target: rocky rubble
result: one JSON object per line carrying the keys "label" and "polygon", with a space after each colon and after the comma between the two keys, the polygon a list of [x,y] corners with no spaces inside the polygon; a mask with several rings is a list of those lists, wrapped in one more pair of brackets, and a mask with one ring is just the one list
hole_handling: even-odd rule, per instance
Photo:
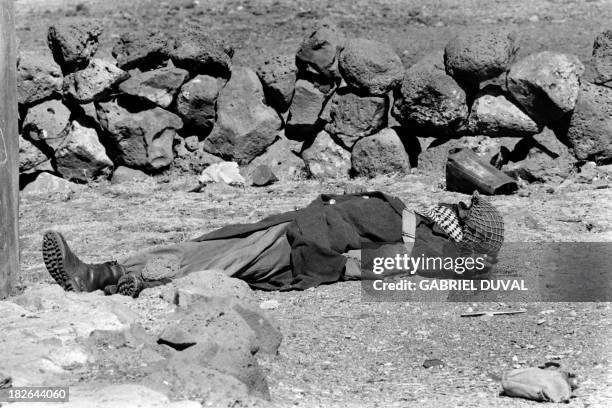
{"label": "rocky rubble", "polygon": [[[298,46],[295,55],[270,55],[256,70],[232,65],[233,47],[193,24],[171,35],[151,29],[120,34],[112,51],[115,62],[96,57],[101,30],[95,22],[78,20],[49,27],[48,41],[55,63],[47,53],[22,51],[18,69],[22,143],[20,166],[21,173],[47,171],[78,182],[111,177],[112,169],[124,166],[153,175],[168,172],[200,174],[209,165],[229,160],[238,163],[249,183],[256,168],[265,164],[276,179],[289,180],[308,176],[330,178],[403,172],[418,165],[420,171],[439,173],[437,157],[443,157],[459,138],[466,137],[480,147],[478,138],[530,140],[548,125],[578,159],[605,163],[612,159],[609,134],[609,32],[601,33],[595,40],[592,59],[593,75],[583,76],[584,66],[576,56],[544,51],[514,61],[519,45],[515,34],[494,30],[470,30],[451,39],[443,50],[430,53],[410,67],[404,67],[395,49],[375,39],[349,38],[331,21],[321,21],[314,26]],[[486,152],[486,158],[499,167],[512,150],[491,141],[499,150]],[[65,142],[75,122],[87,130]],[[390,143],[393,133],[402,135],[403,154],[397,142]],[[80,156],[83,146],[90,146],[85,158]],[[410,163],[397,164],[401,157],[410,159]],[[423,141],[437,139],[431,147]]]}
{"label": "rocky rubble", "polygon": [[211,270],[194,273],[166,285],[144,290],[138,299],[118,295],[106,296],[100,291],[89,293],[66,293],[57,285],[41,284],[33,286],[17,297],[0,302],[1,320],[5,329],[0,336],[3,372],[12,386],[45,385],[70,385],[70,406],[99,406],[101,395],[108,406],[131,406],[164,407],[201,406],[200,402],[216,406],[234,406],[239,401],[259,405],[270,399],[266,377],[257,360],[259,353],[276,354],[283,339],[277,323],[256,304],[248,286],[242,281],[225,276],[222,271]]}

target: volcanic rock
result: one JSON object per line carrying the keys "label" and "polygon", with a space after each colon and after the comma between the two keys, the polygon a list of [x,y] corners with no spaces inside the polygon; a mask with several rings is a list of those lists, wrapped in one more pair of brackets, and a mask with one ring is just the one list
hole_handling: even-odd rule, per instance
{"label": "volcanic rock", "polygon": [[476,84],[495,77],[505,72],[513,61],[518,50],[515,34],[497,30],[486,30],[488,31],[467,32],[460,34],[448,43],[445,48],[445,62],[446,72],[458,81]]}
{"label": "volcanic rock", "polygon": [[41,101],[61,92],[62,84],[62,73],[60,67],[55,62],[52,57],[45,52],[33,52],[21,51],[17,72],[17,93],[18,103],[24,105],[31,105]]}
{"label": "volcanic rock", "polygon": [[176,40],[175,47],[169,54],[175,66],[188,70],[193,75],[203,74],[212,76],[228,78],[232,72],[231,65],[231,60],[234,52],[233,48],[221,40],[210,36],[199,27],[185,30]]}
{"label": "volcanic rock", "polygon": [[302,42],[296,55],[296,65],[300,71],[315,73],[325,78],[332,79],[339,78],[338,67],[338,54],[344,47],[345,41],[345,37],[335,25],[327,21],[323,21],[313,28],[313,30]]}
{"label": "volcanic rock", "polygon": [[252,185],[258,187],[267,186],[274,183],[279,180],[278,179],[271,169],[266,165],[258,165],[254,170],[251,176],[252,180]]}
{"label": "volcanic rock", "polygon": [[183,119],[186,125],[199,129],[208,130],[213,127],[215,120],[216,112],[215,108],[218,95],[225,84],[225,80],[205,75],[199,75],[194,78],[182,86],[177,96],[176,111]]}
{"label": "volcanic rock", "polygon": [[362,38],[358,38],[347,41],[346,46],[339,55],[339,71],[349,87],[355,89],[358,93],[368,95],[383,95],[397,87],[401,83],[404,73],[404,68],[400,58],[390,45],[376,41]]}
{"label": "volcanic rock", "polygon": [[81,104],[88,103],[101,100],[110,94],[115,86],[124,80],[128,78],[128,74],[114,65],[106,61],[93,58],[85,69],[71,73],[64,78],[63,87],[64,93],[68,95]]}
{"label": "volcanic rock", "polygon": [[263,85],[267,103],[279,112],[286,112],[289,108],[294,94],[297,71],[295,63],[295,58],[288,56],[276,56],[267,60],[257,69],[257,73]]}
{"label": "volcanic rock", "polygon": [[357,176],[373,177],[383,174],[405,174],[410,172],[410,163],[408,154],[401,140],[396,131],[390,128],[387,128],[374,135],[365,137],[356,142],[352,150],[351,155],[352,170]]}
{"label": "volcanic rock", "polygon": [[549,124],[556,121],[566,114],[574,109],[580,88],[580,80],[585,68],[576,56],[546,51],[530,55],[511,66],[507,79],[507,88],[515,99],[535,121],[542,125]]}
{"label": "volcanic rock", "polygon": [[317,135],[313,142],[310,146],[303,150],[302,155],[311,176],[318,179],[335,179],[346,178],[351,167],[350,158],[350,153],[338,145],[327,132],[321,130]]}
{"label": "volcanic rock", "polygon": [[102,27],[96,23],[88,21],[77,23],[59,23],[50,26],[48,30],[48,43],[55,60],[61,67],[65,74],[87,67],[89,61],[94,55],[98,48],[98,38],[102,33]]}
{"label": "volcanic rock", "polygon": [[329,108],[323,118],[329,122],[325,128],[326,131],[340,139],[348,149],[352,148],[356,141],[365,136],[373,134],[386,126],[387,113],[388,109],[388,100],[386,97],[368,96],[360,96],[345,89],[334,94],[331,99]]}
{"label": "volcanic rock", "polygon": [[107,102],[98,104],[98,116],[100,120],[100,125],[107,134],[106,138],[113,148],[108,152],[116,163],[135,168],[153,170],[158,170],[168,166],[172,163],[173,155],[173,141],[177,130],[182,127],[182,121],[178,116],[158,107],[136,113],[131,113],[114,102]]}
{"label": "volcanic rock", "polygon": [[304,179],[307,174],[305,162],[292,150],[292,142],[283,135],[278,140],[268,147],[264,153],[253,160],[249,165],[246,170],[247,177],[252,178],[254,172],[259,166],[264,165],[270,168],[273,174],[283,181]]}
{"label": "volcanic rock", "polygon": [[238,67],[233,70],[231,78],[220,92],[217,101],[217,120],[211,133],[204,141],[204,150],[223,158],[236,161],[241,164],[248,163],[265,150],[267,146],[273,143],[282,124],[281,120],[275,110],[265,105],[262,85],[254,71],[248,68]]}
{"label": "volcanic rock", "polygon": [[111,180],[111,184],[120,184],[128,182],[145,181],[151,179],[148,175],[141,171],[136,169],[132,169],[124,166],[118,166],[114,171]]}
{"label": "volcanic rock", "polygon": [[29,141],[21,136],[19,136],[19,171],[20,173],[29,171],[33,169],[47,161],[48,157]]}
{"label": "volcanic rock", "polygon": [[612,87],[612,30],[608,30],[599,34],[594,41],[593,51],[591,60],[595,73],[594,83],[609,86],[607,87]]}
{"label": "volcanic rock", "polygon": [[478,135],[497,136],[525,136],[539,133],[541,130],[540,126],[517,106],[500,90],[493,86],[486,86],[477,96],[472,106],[470,115],[468,121],[468,126],[470,133]]}
{"label": "volcanic rock", "polygon": [[577,158],[583,160],[608,161],[612,158],[612,88],[583,83],[577,101],[576,106],[569,119],[567,130],[567,140]]}
{"label": "volcanic rock", "polygon": [[463,131],[468,114],[468,107],[466,101],[466,93],[453,78],[444,72],[443,57],[442,52],[430,54],[408,69],[405,74],[400,88],[396,90],[393,114],[402,126],[415,128],[437,138],[445,135],[454,135]]}
{"label": "volcanic rock", "polygon": [[66,135],[70,122],[70,111],[60,100],[49,100],[29,108],[23,123],[23,133],[26,138],[49,149],[54,150],[59,146]]}
{"label": "volcanic rock", "polygon": [[100,143],[97,133],[94,129],[83,126],[76,121],[73,121],[66,137],[55,153],[56,164],[58,172],[66,179],[75,180],[84,182],[95,178],[101,175],[107,176],[112,172],[113,164],[106,154],[104,146]]}
{"label": "volcanic rock", "polygon": [[157,105],[163,108],[167,108],[173,101],[176,94],[181,86],[186,80],[189,74],[186,70],[170,67],[166,67],[140,73],[131,77],[119,85],[119,89],[126,94],[142,99]]}
{"label": "volcanic rock", "polygon": [[286,133],[301,138],[311,135],[316,131],[318,118],[322,110],[325,99],[325,94],[318,89],[310,82],[301,79],[296,81],[295,86],[295,93],[289,110],[289,114]]}
{"label": "volcanic rock", "polygon": [[129,31],[120,35],[118,40],[112,50],[112,55],[116,58],[118,66],[124,70],[130,70],[136,68],[144,70],[157,68],[169,59],[169,52],[174,46],[174,42],[161,32],[157,31]]}

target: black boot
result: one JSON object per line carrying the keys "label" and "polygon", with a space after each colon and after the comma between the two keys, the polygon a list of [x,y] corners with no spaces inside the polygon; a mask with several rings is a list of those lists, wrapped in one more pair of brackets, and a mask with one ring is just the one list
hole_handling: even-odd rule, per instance
{"label": "black boot", "polygon": [[49,273],[62,288],[67,291],[84,291],[89,292],[104,288],[110,285],[116,285],[120,277],[126,273],[125,268],[113,261],[100,264],[87,264],[81,261],[70,249],[65,239],[59,232],[53,231],[49,231],[44,234],[42,248],[44,262]]}

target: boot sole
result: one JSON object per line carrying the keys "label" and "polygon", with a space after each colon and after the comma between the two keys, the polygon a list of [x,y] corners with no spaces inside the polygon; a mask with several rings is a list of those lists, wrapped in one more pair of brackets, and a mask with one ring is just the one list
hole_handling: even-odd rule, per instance
{"label": "boot sole", "polygon": [[136,298],[143,289],[143,283],[141,279],[136,276],[132,274],[127,274],[122,276],[119,280],[117,284],[117,292],[124,296],[128,296]]}
{"label": "boot sole", "polygon": [[64,241],[62,238],[61,234],[54,231],[48,231],[43,235],[42,251],[44,263],[49,273],[58,284],[66,291],[75,291],[70,282],[71,278],[67,273],[64,265],[65,253],[66,253]]}

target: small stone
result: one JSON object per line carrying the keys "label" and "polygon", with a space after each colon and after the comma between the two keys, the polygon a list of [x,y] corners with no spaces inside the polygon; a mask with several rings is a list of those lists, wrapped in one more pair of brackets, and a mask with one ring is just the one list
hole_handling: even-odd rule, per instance
{"label": "small stone", "polygon": [[297,69],[295,63],[295,58],[290,56],[276,56],[266,60],[256,71],[263,85],[267,103],[279,112],[286,112],[291,104],[293,98],[297,73]]}
{"label": "small stone", "polygon": [[426,369],[434,367],[444,367],[445,365],[443,361],[438,359],[428,359],[424,361],[423,366]]}
{"label": "small stone", "polygon": [[387,97],[367,96],[360,96],[349,91],[345,88],[344,90],[340,90],[332,96],[328,111],[323,118],[329,122],[324,128],[327,132],[341,140],[348,149],[351,149],[356,142],[363,137],[371,135],[375,133],[386,126],[387,113],[389,104]]}
{"label": "small stone", "polygon": [[56,164],[58,172],[65,178],[78,181],[85,182],[100,176],[108,176],[112,171],[113,163],[107,156],[104,146],[100,143],[97,133],[95,129],[86,127],[74,121],[71,126],[66,137],[55,153]]}
{"label": "small stone", "polygon": [[18,103],[24,105],[31,105],[60,93],[62,88],[62,73],[60,68],[46,50],[46,52],[43,51],[31,52],[26,51],[20,52],[20,56],[17,71],[17,93]]}
{"label": "small stone", "polygon": [[254,186],[261,187],[270,185],[279,180],[269,167],[265,165],[260,165],[253,171],[252,176],[252,185]]}
{"label": "small stone", "polygon": [[137,182],[146,181],[151,179],[147,174],[141,171],[136,169],[132,169],[124,166],[118,166],[114,171],[111,180],[111,184],[120,184],[128,182]]}
{"label": "small stone", "polygon": [[274,299],[270,299],[272,300],[266,300],[261,302],[259,305],[260,308],[266,310],[273,310],[279,307],[279,305],[280,305],[278,301]]}
{"label": "small stone", "polygon": [[546,51],[530,55],[511,66],[507,76],[507,88],[515,99],[535,121],[542,125],[550,124],[574,109],[580,88],[580,79],[585,70],[584,66],[576,56]]}
{"label": "small stone", "polygon": [[476,85],[486,80],[491,79],[505,72],[514,60],[518,47],[515,40],[515,35],[501,30],[487,30],[461,33],[446,45],[444,58],[445,62],[446,72],[457,80]]}
{"label": "small stone", "polygon": [[350,153],[338,145],[327,132],[321,131],[316,137],[311,145],[302,151],[302,156],[312,177],[319,179],[341,179],[347,177],[351,166],[350,159]]}
{"label": "small stone", "polygon": [[354,146],[351,155],[351,160],[353,172],[358,176],[372,177],[385,174],[406,174],[410,172],[410,163],[408,154],[398,134],[393,129],[387,128],[376,134],[359,140]]}
{"label": "small stone", "polygon": [[144,72],[131,77],[119,85],[119,89],[126,94],[139,98],[164,108],[166,108],[172,104],[174,97],[183,83],[187,80],[188,72],[185,70],[177,68],[170,68],[166,67]]}
{"label": "small stone", "polygon": [[89,64],[85,69],[71,73],[64,78],[63,85],[64,93],[68,95],[76,101],[83,104],[101,100],[109,95],[117,84],[129,77],[129,74],[106,61],[98,59],[92,59]]}
{"label": "small stone", "polygon": [[348,86],[363,94],[370,95],[383,95],[397,87],[401,83],[404,73],[404,68],[399,57],[390,45],[376,41],[362,38],[348,40],[346,46],[342,51],[339,58],[339,69]]}
{"label": "small stone", "polygon": [[240,173],[238,165],[236,162],[222,162],[220,163],[216,163],[211,165],[205,169],[203,171],[199,178],[199,182],[204,185],[210,183],[224,183],[228,185],[240,186],[245,184],[245,180]]}
{"label": "small stone", "polygon": [[35,142],[38,142],[52,150],[54,150],[61,144],[67,133],[70,123],[70,111],[60,100],[49,100],[29,108],[23,122],[23,132],[25,137]]}
{"label": "small stone", "polygon": [[77,23],[62,23],[51,25],[48,30],[48,43],[55,60],[61,67],[65,74],[81,69],[85,68],[98,49],[98,38],[102,32],[102,28],[96,23],[88,21]]}
{"label": "small stone", "polygon": [[191,152],[193,152],[199,149],[200,145],[200,144],[199,140],[197,136],[189,136],[184,139],[185,143],[185,147]]}
{"label": "small stone", "polygon": [[69,193],[75,190],[76,186],[75,184],[46,172],[41,172],[34,181],[30,183],[22,190],[22,194],[27,196],[32,195],[45,195],[61,193]]}

